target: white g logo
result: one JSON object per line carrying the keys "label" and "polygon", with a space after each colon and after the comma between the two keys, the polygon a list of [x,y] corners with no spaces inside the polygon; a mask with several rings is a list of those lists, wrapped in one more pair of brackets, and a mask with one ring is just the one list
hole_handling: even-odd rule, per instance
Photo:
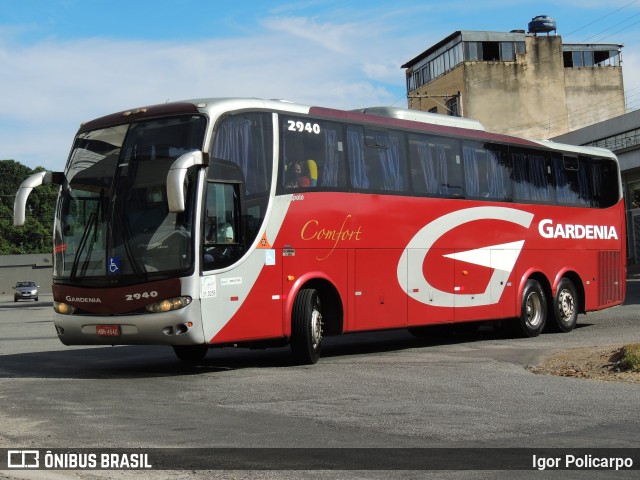
{"label": "white g logo", "polygon": [[[501,220],[529,228],[534,216],[532,213],[505,207],[474,207],[453,212],[436,219],[419,230],[406,247],[398,263],[397,276],[400,286],[409,296],[424,304],[442,307],[470,307],[494,304],[498,302],[524,244],[524,240],[497,245],[484,246],[477,249],[445,255],[455,260],[480,265],[495,269],[484,292],[477,294],[465,294],[445,292],[430,285],[423,273],[423,265],[428,252],[438,239],[451,230],[466,223],[479,220]],[[409,263],[409,251],[414,252]],[[411,289],[408,285],[411,278]]]}

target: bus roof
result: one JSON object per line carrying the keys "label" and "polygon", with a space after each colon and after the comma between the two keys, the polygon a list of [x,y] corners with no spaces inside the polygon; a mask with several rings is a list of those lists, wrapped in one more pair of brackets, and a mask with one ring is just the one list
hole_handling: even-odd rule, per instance
{"label": "bus roof", "polygon": [[553,150],[560,150],[562,151],[585,155],[592,155],[597,154],[609,158],[616,159],[616,157],[611,150],[599,147],[588,146],[579,146],[570,144],[558,143],[551,140],[536,140],[539,144]]}
{"label": "bus roof", "polygon": [[230,112],[258,109],[319,116],[339,120],[348,120],[391,127],[423,130],[426,123],[430,131],[451,136],[459,136],[471,139],[534,147],[536,146],[558,151],[566,151],[586,155],[598,155],[614,159],[615,155],[610,150],[594,147],[585,147],[559,143],[548,140],[536,140],[486,131],[481,123],[474,120],[394,107],[377,106],[349,111],[305,105],[278,99],[242,98],[201,98],[148,106],[116,113],[95,119],[81,125],[80,132],[147,118],[179,114],[205,112],[212,118]]}
{"label": "bus roof", "polygon": [[485,131],[484,126],[478,121],[470,119],[415,110],[393,107],[380,106],[354,110],[362,113],[382,116],[431,124],[442,125]]}

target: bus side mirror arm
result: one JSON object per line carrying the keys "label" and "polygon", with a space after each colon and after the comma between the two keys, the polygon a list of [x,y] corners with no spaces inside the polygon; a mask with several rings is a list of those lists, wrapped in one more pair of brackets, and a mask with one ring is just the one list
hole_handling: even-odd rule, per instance
{"label": "bus side mirror arm", "polygon": [[24,226],[26,215],[26,204],[28,197],[33,189],[34,188],[44,184],[62,184],[64,180],[64,173],[58,172],[45,171],[33,174],[23,181],[18,190],[14,202],[14,226]]}
{"label": "bus side mirror arm", "polygon": [[190,167],[198,165],[204,166],[208,165],[208,154],[200,151],[193,151],[181,155],[171,166],[167,175],[167,198],[169,211],[173,213],[185,212],[185,201],[184,182],[187,171]]}

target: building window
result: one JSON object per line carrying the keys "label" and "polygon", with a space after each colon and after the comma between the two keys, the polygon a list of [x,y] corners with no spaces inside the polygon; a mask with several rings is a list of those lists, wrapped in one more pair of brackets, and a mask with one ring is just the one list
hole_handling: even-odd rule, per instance
{"label": "building window", "polygon": [[459,115],[458,102],[458,96],[451,98],[446,102],[447,114],[450,116],[461,116]]}
{"label": "building window", "polygon": [[515,61],[515,50],[513,42],[500,42],[500,59],[503,61]]}
{"label": "building window", "polygon": [[500,42],[482,42],[483,57],[482,55],[483,61],[500,61],[500,47],[499,49]]}
{"label": "building window", "polygon": [[592,51],[584,51],[583,54],[583,65],[586,67],[593,67],[594,65],[594,52]]}
{"label": "building window", "polygon": [[563,60],[565,68],[584,67],[620,66],[620,58],[619,51],[575,50],[563,51]]}
{"label": "building window", "polygon": [[519,42],[507,41],[502,42],[487,41],[483,42],[464,42],[464,61],[515,61],[516,54],[525,54],[525,42],[517,41]]}
{"label": "building window", "polygon": [[415,71],[413,75],[413,83],[416,88],[422,84],[420,81],[420,71],[418,70],[419,71]]}
{"label": "building window", "polygon": [[429,73],[429,68],[426,66],[421,69],[422,75],[422,79],[424,83],[428,83],[431,79]]}
{"label": "building window", "polygon": [[478,52],[478,45],[481,51],[481,45],[477,42],[464,42],[464,57],[466,61],[478,61],[481,56]]}
{"label": "building window", "polygon": [[595,65],[600,66],[620,66],[620,52],[615,50],[610,51],[594,51],[594,61]]}
{"label": "building window", "polygon": [[582,54],[584,53],[579,51],[577,52],[573,51],[575,52],[572,52],[572,57],[573,67],[580,67],[584,66],[583,58]]}

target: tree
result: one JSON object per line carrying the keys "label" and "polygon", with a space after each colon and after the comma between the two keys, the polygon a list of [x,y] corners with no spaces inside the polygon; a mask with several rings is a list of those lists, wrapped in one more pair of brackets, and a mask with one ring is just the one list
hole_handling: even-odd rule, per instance
{"label": "tree", "polygon": [[52,232],[56,200],[58,189],[58,185],[44,185],[33,190],[29,197],[27,202],[26,221],[24,227],[13,227],[13,205],[16,193],[21,183],[30,175],[45,170],[41,166],[33,170],[13,160],[0,160],[0,255],[31,253],[50,253],[52,248]]}

